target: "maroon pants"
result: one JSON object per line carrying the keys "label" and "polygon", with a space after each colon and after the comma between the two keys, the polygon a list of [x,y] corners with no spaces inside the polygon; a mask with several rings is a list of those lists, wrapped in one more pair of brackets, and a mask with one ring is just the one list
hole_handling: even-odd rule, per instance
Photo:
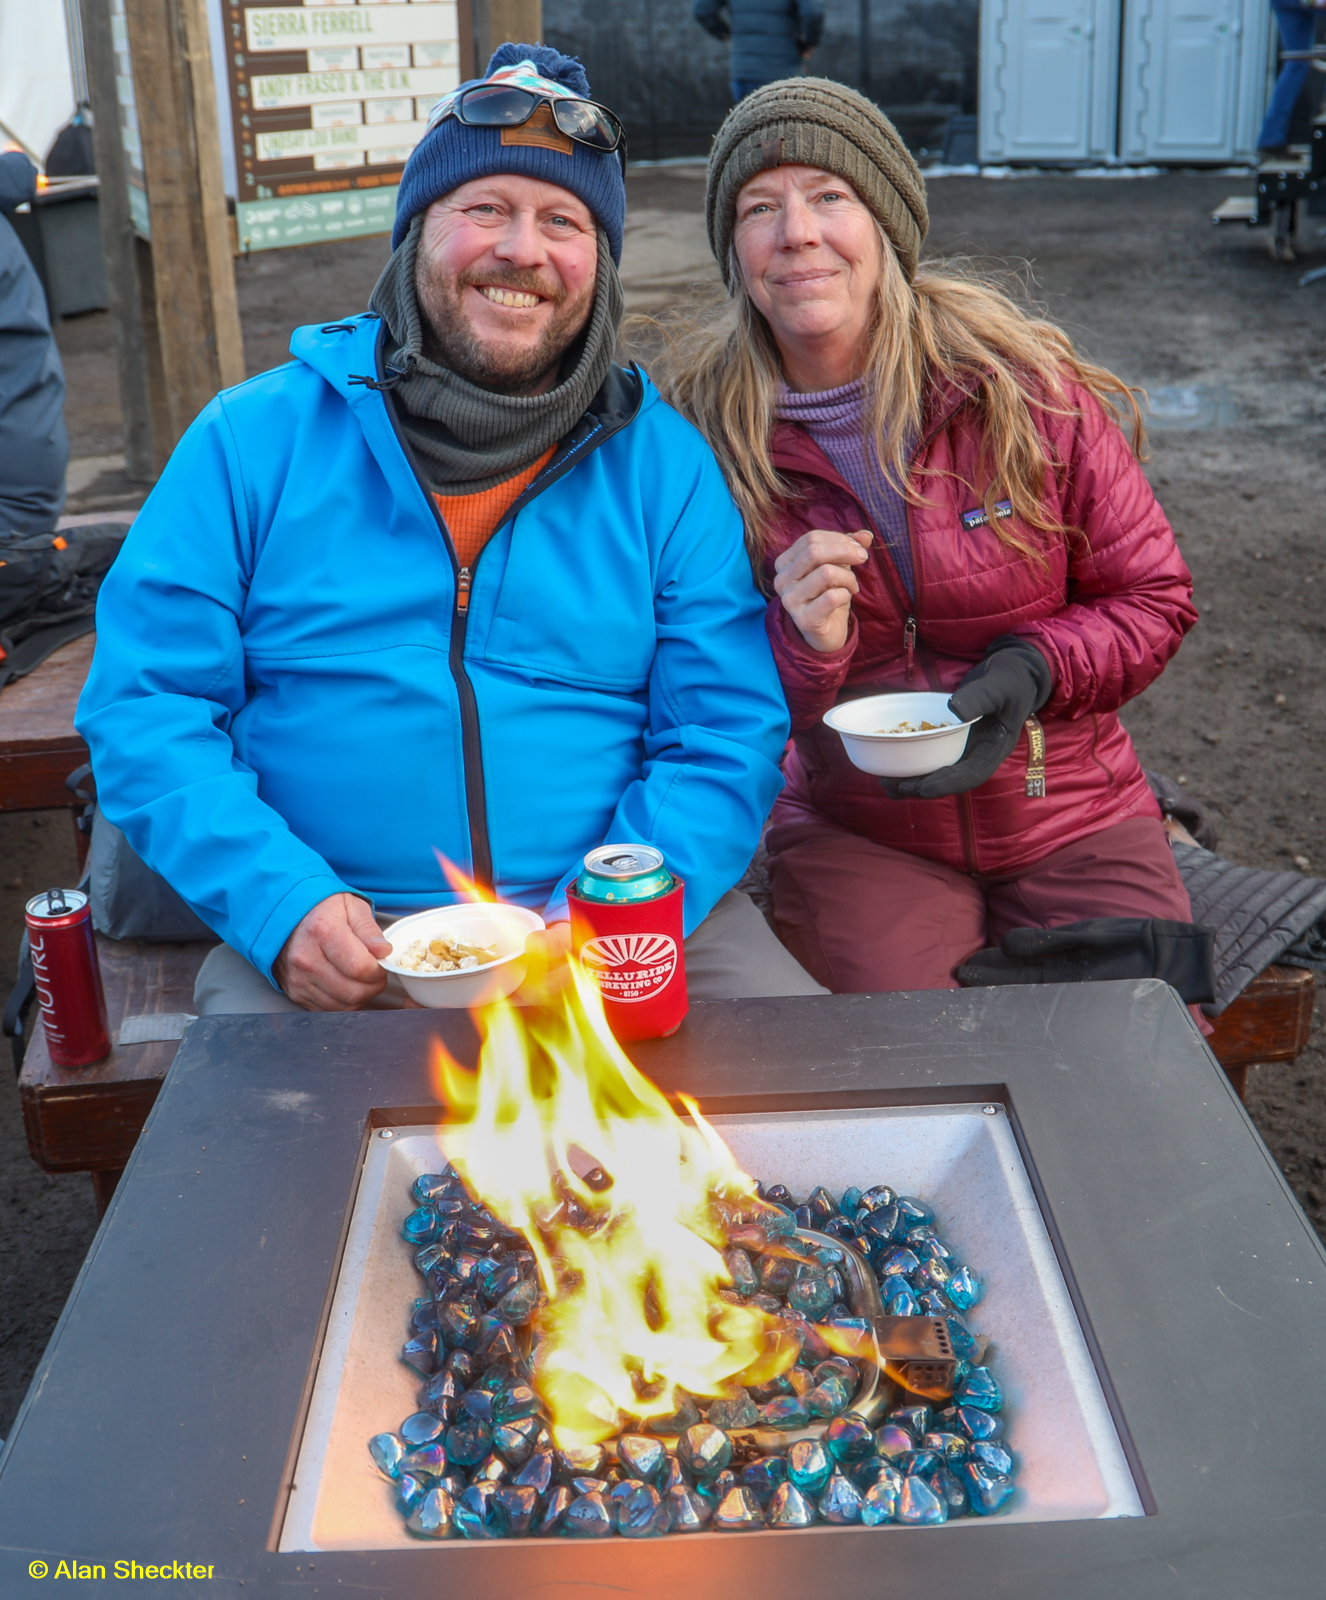
{"label": "maroon pants", "polygon": [[[1014,879],[978,880],[953,868],[899,851],[816,820],[772,826],[766,837],[775,916],[780,936],[796,958],[821,983],[837,994],[958,987],[953,970],[976,950],[996,945],[1014,927],[1050,928],[1095,917],[1142,917],[1192,921],[1191,904],[1160,819],[1131,817],[1049,855]],[[1196,1007],[1191,1009],[1205,1035],[1212,1031]]]}

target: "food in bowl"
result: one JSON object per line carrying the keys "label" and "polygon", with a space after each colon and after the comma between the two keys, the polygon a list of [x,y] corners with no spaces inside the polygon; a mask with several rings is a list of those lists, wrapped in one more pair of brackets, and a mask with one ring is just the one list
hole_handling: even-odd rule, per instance
{"label": "food in bowl", "polygon": [[472,969],[498,960],[498,949],[496,943],[485,945],[474,944],[443,932],[430,940],[416,939],[395,956],[397,965],[404,970],[415,972],[447,972]]}
{"label": "food in bowl", "polygon": [[923,732],[936,731],[946,727],[954,727],[960,725],[955,721],[944,723],[933,723],[922,719],[918,726],[905,721],[893,727],[877,730],[879,734],[888,735],[910,734]]}
{"label": "food in bowl", "polygon": [[843,702],[826,713],[822,721],[839,735],[848,758],[856,768],[876,776],[897,778],[925,776],[957,761],[963,755],[972,723],[959,721],[948,707],[948,694],[941,691],[912,691],[871,696]]}
{"label": "food in bowl", "polygon": [[541,915],[518,905],[504,902],[459,903],[413,914],[397,921],[384,932],[392,953],[380,959],[380,965],[394,975],[411,999],[429,1008],[467,1008],[485,1005],[515,992],[526,977],[526,942],[530,934],[545,927]]}

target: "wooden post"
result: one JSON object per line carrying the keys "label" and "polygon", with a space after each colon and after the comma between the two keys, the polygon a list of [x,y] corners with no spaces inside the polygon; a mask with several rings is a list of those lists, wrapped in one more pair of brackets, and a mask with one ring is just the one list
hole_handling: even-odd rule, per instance
{"label": "wooden post", "polygon": [[126,474],[132,480],[153,482],[168,452],[163,376],[155,324],[156,312],[150,285],[141,281],[143,257],[150,275],[150,250],[134,233],[128,200],[127,171],[116,86],[116,62],[107,0],[79,0],[98,181],[98,205],[110,309],[116,332],[118,373],[123,421]]}
{"label": "wooden post", "polygon": [[219,389],[238,382],[246,376],[226,209],[205,0],[126,0],[125,8],[151,229],[152,296],[155,306],[170,449]]}
{"label": "wooden post", "polygon": [[542,39],[541,0],[474,0],[474,15],[475,75],[482,74],[494,49],[503,42],[537,43]]}

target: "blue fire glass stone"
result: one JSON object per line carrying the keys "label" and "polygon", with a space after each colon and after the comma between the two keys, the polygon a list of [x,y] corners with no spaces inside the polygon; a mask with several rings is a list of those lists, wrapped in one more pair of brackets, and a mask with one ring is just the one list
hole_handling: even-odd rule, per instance
{"label": "blue fire glass stone", "polygon": [[402,1474],[396,1482],[395,1506],[403,1516],[408,1517],[415,1509],[429,1491],[431,1485],[428,1479],[410,1474]]}
{"label": "blue fire glass stone", "polygon": [[564,1536],[573,1538],[596,1539],[611,1536],[613,1532],[612,1514],[603,1493],[591,1492],[574,1499],[564,1513],[560,1530]]}
{"label": "blue fire glass stone", "polygon": [[430,1298],[416,1301],[410,1320],[410,1332],[420,1334],[436,1330],[438,1325],[438,1310],[436,1305]]}
{"label": "blue fire glass stone", "polygon": [[824,1432],[824,1444],[837,1463],[857,1461],[876,1453],[876,1440],[867,1424],[855,1415],[834,1417]]}
{"label": "blue fire glass stone", "polygon": [[790,1205],[792,1201],[791,1193],[785,1185],[780,1183],[761,1187],[761,1192],[764,1198],[771,1202],[786,1205]]}
{"label": "blue fire glass stone", "polygon": [[437,1478],[432,1486],[443,1489],[452,1496],[453,1501],[458,1499],[468,1486],[468,1478],[465,1472],[458,1468],[453,1468],[441,1477]]}
{"label": "blue fire glass stone", "polygon": [[569,1485],[577,1496],[595,1493],[605,1493],[610,1486],[604,1478],[586,1475],[573,1478]]}
{"label": "blue fire glass stone", "polygon": [[906,1428],[917,1439],[932,1428],[933,1410],[929,1405],[916,1405],[896,1407],[890,1412],[887,1420]]}
{"label": "blue fire glass stone", "polygon": [[979,1347],[977,1341],[971,1334],[959,1316],[951,1314],[945,1318],[954,1354],[960,1360],[970,1361],[977,1353]]}
{"label": "blue fire glass stone", "polygon": [[904,1481],[897,1498],[896,1521],[909,1525],[936,1525],[948,1520],[948,1506],[942,1495],[936,1491],[924,1477],[908,1476]]}
{"label": "blue fire glass stone", "polygon": [[466,1392],[461,1400],[461,1409],[465,1416],[490,1424],[493,1420],[493,1392],[481,1387],[476,1387]]}
{"label": "blue fire glass stone", "polygon": [[968,1310],[980,1301],[984,1293],[984,1286],[980,1278],[968,1267],[963,1267],[954,1272],[944,1288],[944,1292],[954,1307],[961,1312]]}
{"label": "blue fire glass stone", "polygon": [[861,1493],[849,1479],[839,1472],[834,1472],[819,1499],[818,1510],[820,1517],[827,1522],[840,1525],[856,1523],[861,1520],[862,1498]]}
{"label": "blue fire glass stone", "polygon": [[786,1293],[792,1282],[795,1270],[793,1264],[783,1257],[768,1254],[760,1256],[757,1267],[761,1289],[767,1294],[780,1296]]}
{"label": "blue fire glass stone", "polygon": [[599,1476],[605,1469],[607,1462],[606,1452],[601,1444],[585,1446],[570,1446],[556,1452],[554,1463],[554,1477],[557,1482],[569,1484],[573,1478],[580,1476]]}
{"label": "blue fire glass stone", "polygon": [[672,1525],[669,1504],[652,1484],[636,1482],[621,1486],[626,1492],[616,1499],[613,1511],[617,1532],[626,1538],[647,1538],[667,1533]]}
{"label": "blue fire glass stone", "polygon": [[516,1486],[533,1488],[541,1495],[547,1492],[553,1481],[553,1453],[548,1450],[538,1450],[521,1465],[511,1481]]}
{"label": "blue fire glass stone", "polygon": [[793,1442],[787,1455],[788,1481],[799,1490],[816,1495],[824,1488],[834,1468],[834,1459],[821,1439],[806,1439]]}
{"label": "blue fire glass stone", "polygon": [[610,1507],[614,1507],[620,1499],[632,1492],[635,1488],[640,1486],[637,1480],[626,1478],[620,1478],[608,1488],[606,1496]]}
{"label": "blue fire glass stone", "polygon": [[944,1465],[943,1457],[936,1451],[916,1449],[896,1459],[895,1464],[905,1475],[929,1478]]}
{"label": "blue fire glass stone", "polygon": [[426,1276],[435,1268],[449,1265],[451,1253],[445,1245],[439,1242],[417,1248],[414,1257],[416,1269]]}
{"label": "blue fire glass stone", "polygon": [[787,1296],[788,1304],[794,1309],[810,1317],[816,1317],[828,1311],[834,1302],[834,1295],[826,1279],[806,1277],[797,1280],[791,1284]]}
{"label": "blue fire glass stone", "polygon": [[867,1240],[892,1243],[901,1236],[901,1219],[896,1205],[884,1205],[868,1211],[858,1224],[862,1237]]}
{"label": "blue fire glass stone", "polygon": [[477,1319],[469,1336],[469,1342],[481,1361],[487,1365],[504,1356],[519,1358],[519,1345],[512,1327],[499,1316],[489,1313]]}
{"label": "blue fire glass stone", "polygon": [[569,1487],[559,1485],[548,1492],[542,1497],[530,1531],[536,1536],[547,1536],[561,1533],[566,1511],[576,1497]]}
{"label": "blue fire glass stone", "polygon": [[645,1483],[654,1483],[667,1470],[667,1451],[662,1442],[656,1438],[635,1434],[624,1434],[617,1441],[617,1457],[624,1471],[632,1478]]}
{"label": "blue fire glass stone", "polygon": [[943,1467],[928,1480],[932,1488],[945,1501],[950,1517],[962,1516],[968,1508],[968,1496],[963,1483],[949,1467]]}
{"label": "blue fire glass stone", "polygon": [[841,1378],[832,1377],[810,1390],[805,1397],[805,1404],[811,1415],[817,1417],[835,1417],[845,1410],[851,1402],[854,1392]]}
{"label": "blue fire glass stone", "polygon": [[885,1184],[871,1186],[861,1196],[861,1205],[872,1209],[880,1207],[893,1205],[898,1198],[896,1190]]}
{"label": "blue fire glass stone", "polygon": [[481,1482],[470,1485],[455,1503],[453,1522],[457,1532],[467,1539],[480,1540],[499,1538],[504,1535],[503,1520],[496,1504],[498,1485],[490,1482]]}
{"label": "blue fire glass stone", "polygon": [[845,1357],[833,1356],[816,1364],[812,1370],[812,1378],[815,1385],[821,1384],[830,1376],[839,1377],[853,1392],[860,1384],[860,1370],[855,1363]]}
{"label": "blue fire glass stone", "polygon": [[699,1481],[695,1487],[695,1491],[704,1501],[714,1511],[726,1496],[738,1484],[735,1475],[731,1470],[725,1470],[712,1479]]}
{"label": "blue fire glass stone", "polygon": [[890,1475],[882,1475],[863,1490],[860,1519],[863,1525],[873,1527],[889,1523],[897,1520],[899,1501],[906,1481],[895,1473]]}
{"label": "blue fire glass stone", "polygon": [[935,1216],[933,1209],[915,1197],[900,1195],[896,1202],[900,1212],[906,1220],[906,1232],[919,1225],[934,1226]]}
{"label": "blue fire glass stone", "polygon": [[928,1236],[918,1241],[916,1252],[923,1261],[941,1261],[948,1265],[951,1270],[956,1270],[960,1264],[956,1254],[945,1242],[930,1230],[926,1230]]}
{"label": "blue fire glass stone", "polygon": [[766,1514],[767,1526],[781,1529],[813,1526],[817,1515],[814,1503],[790,1481],[778,1486],[770,1499]]}
{"label": "blue fire glass stone", "polygon": [[500,1483],[508,1480],[511,1474],[510,1466],[503,1458],[495,1453],[490,1453],[472,1473],[472,1482],[486,1481]]}
{"label": "blue fire glass stone", "polygon": [[1004,1476],[1013,1476],[1015,1467],[1013,1456],[1002,1444],[989,1440],[973,1441],[969,1447],[971,1459],[984,1463],[993,1473]]}
{"label": "blue fire glass stone", "polygon": [[409,1451],[401,1458],[400,1472],[435,1480],[444,1476],[448,1469],[448,1457],[442,1441],[437,1442]]}
{"label": "blue fire glass stone", "polygon": [[493,1429],[492,1446],[512,1467],[519,1467],[528,1461],[535,1451],[539,1435],[543,1425],[541,1418],[530,1417],[499,1425]]}
{"label": "blue fire glass stone", "polygon": [[870,1486],[879,1481],[885,1481],[894,1485],[895,1489],[900,1488],[904,1476],[891,1461],[877,1456],[868,1458],[850,1465],[846,1473],[864,1496]]}
{"label": "blue fire glass stone", "polygon": [[807,1426],[810,1420],[810,1414],[802,1400],[796,1395],[786,1395],[774,1399],[760,1409],[760,1425],[778,1431],[789,1431]]}
{"label": "blue fire glass stone", "polygon": [[955,1420],[958,1430],[971,1440],[995,1440],[1003,1437],[1004,1425],[1002,1418],[997,1415],[974,1406],[964,1404],[958,1407]]}
{"label": "blue fire glass stone", "polygon": [[938,1260],[928,1260],[922,1264],[920,1270],[916,1276],[916,1281],[924,1285],[923,1292],[934,1289],[946,1292],[954,1274],[948,1263]]}
{"label": "blue fire glass stone", "polygon": [[418,1334],[406,1342],[401,1351],[401,1359],[425,1377],[431,1376],[436,1369],[436,1357],[438,1336],[436,1331],[431,1330],[425,1333]]}
{"label": "blue fire glass stone", "polygon": [[453,1173],[449,1170],[444,1173],[426,1173],[418,1175],[412,1184],[412,1193],[417,1202],[425,1204],[445,1193],[453,1192],[456,1180]]}
{"label": "blue fire glass stone", "polygon": [[744,1249],[733,1247],[724,1253],[724,1262],[731,1277],[733,1286],[739,1294],[747,1296],[756,1293],[759,1287],[759,1278],[748,1254]]}
{"label": "blue fire glass stone", "polygon": [[470,1352],[457,1348],[448,1350],[444,1364],[444,1370],[454,1376],[460,1386],[458,1393],[473,1383],[477,1374],[477,1365],[473,1356]]}
{"label": "blue fire glass stone", "polygon": [[886,1314],[893,1316],[915,1316],[920,1314],[921,1309],[920,1300],[914,1289],[904,1278],[890,1277],[886,1281],[883,1293]]}
{"label": "blue fire glass stone", "polygon": [[888,1250],[880,1260],[877,1267],[877,1275],[881,1280],[881,1286],[887,1288],[883,1280],[895,1275],[906,1277],[916,1271],[920,1267],[920,1262],[914,1253],[904,1245],[896,1245]]}
{"label": "blue fire glass stone", "polygon": [[915,1449],[916,1441],[908,1430],[894,1421],[887,1421],[876,1433],[876,1448],[879,1455],[888,1459],[895,1459]]}
{"label": "blue fire glass stone", "polygon": [[700,1480],[713,1478],[726,1469],[733,1458],[731,1440],[722,1428],[712,1423],[698,1423],[687,1429],[677,1442],[677,1456],[682,1466]]}
{"label": "blue fire glass stone", "polygon": [[444,1489],[437,1487],[429,1490],[414,1508],[405,1524],[408,1531],[418,1537],[433,1539],[445,1539],[454,1536],[453,1516],[455,1507],[454,1498]]}
{"label": "blue fire glass stone", "polygon": [[778,1202],[770,1208],[761,1208],[759,1220],[760,1224],[769,1236],[793,1234],[796,1230],[797,1224],[794,1212],[788,1205]]}
{"label": "blue fire glass stone", "polygon": [[859,1232],[854,1223],[845,1216],[836,1216],[828,1219],[821,1230],[830,1237],[850,1243],[856,1243],[859,1239]]}
{"label": "blue fire glass stone", "polygon": [[923,1291],[920,1296],[922,1309],[926,1315],[948,1317],[954,1313],[954,1307],[942,1291],[931,1288]]}
{"label": "blue fire glass stone", "polygon": [[838,1203],[825,1187],[817,1186],[807,1198],[806,1203],[815,1219],[813,1225],[817,1228],[822,1227],[823,1223],[839,1211]]}
{"label": "blue fire glass stone", "polygon": [[748,1489],[755,1494],[761,1505],[767,1507],[776,1489],[788,1479],[788,1461],[784,1455],[766,1455],[748,1463],[741,1470],[738,1480],[740,1486]]}
{"label": "blue fire glass stone", "polygon": [[387,1478],[395,1480],[401,1475],[401,1461],[407,1453],[407,1447],[403,1439],[395,1433],[385,1432],[374,1436],[369,1440],[368,1447],[374,1462],[380,1472]]}
{"label": "blue fire glass stone", "polygon": [[514,1326],[523,1326],[528,1322],[538,1304],[539,1290],[537,1281],[524,1278],[507,1291],[497,1303],[496,1312],[507,1323]]}
{"label": "blue fire glass stone", "polygon": [[839,1208],[842,1214],[847,1217],[853,1216],[861,1202],[862,1192],[859,1187],[849,1186],[843,1193],[840,1199]]}
{"label": "blue fire glass stone", "polygon": [[521,1382],[505,1383],[494,1395],[492,1409],[493,1420],[500,1424],[510,1423],[533,1417],[541,1409],[542,1401],[531,1385]]}
{"label": "blue fire glass stone", "polygon": [[532,1487],[507,1483],[499,1486],[493,1500],[496,1516],[499,1522],[502,1536],[514,1538],[528,1536],[539,1507],[539,1493]]}
{"label": "blue fire glass stone", "polygon": [[717,1507],[713,1515],[711,1526],[717,1531],[748,1531],[760,1528],[764,1525],[764,1512],[758,1500],[750,1490],[737,1486],[729,1490]]}
{"label": "blue fire glass stone", "polygon": [[701,1495],[687,1486],[679,1484],[666,1492],[666,1502],[673,1532],[684,1533],[701,1531],[712,1516],[712,1509]]}
{"label": "blue fire glass stone", "polygon": [[443,1371],[431,1375],[419,1391],[418,1398],[421,1407],[450,1422],[457,1407],[459,1398],[464,1391],[464,1386],[454,1373]]}
{"label": "blue fire glass stone", "polygon": [[973,1513],[980,1516],[991,1515],[1002,1507],[1014,1492],[1015,1484],[1011,1475],[1000,1473],[984,1462],[978,1460],[965,1463],[958,1469]]}
{"label": "blue fire glass stone", "polygon": [[672,1437],[678,1436],[703,1419],[693,1398],[682,1389],[673,1390],[674,1411],[666,1416],[651,1418],[647,1424],[651,1432]]}
{"label": "blue fire glass stone", "polygon": [[924,1434],[919,1442],[921,1448],[935,1451],[941,1455],[950,1467],[968,1457],[970,1447],[967,1439],[959,1433],[937,1430],[931,1430]]}
{"label": "blue fire glass stone", "polygon": [[472,1290],[482,1290],[483,1270],[489,1264],[489,1259],[481,1254],[468,1250],[461,1250],[455,1256],[450,1269],[453,1278]]}
{"label": "blue fire glass stone", "polygon": [[439,1219],[434,1207],[430,1204],[421,1206],[409,1213],[402,1223],[401,1232],[406,1241],[417,1248],[432,1242],[436,1236],[439,1224]]}
{"label": "blue fire glass stone", "polygon": [[809,1206],[803,1204],[794,1208],[794,1213],[797,1229],[812,1229],[815,1225],[813,1214]]}
{"label": "blue fire glass stone", "polygon": [[489,1453],[492,1440],[492,1430],[488,1424],[472,1416],[464,1416],[448,1429],[445,1438],[447,1454],[452,1461],[464,1467],[474,1466]]}
{"label": "blue fire glass stone", "polygon": [[466,1295],[443,1303],[439,1307],[439,1328],[441,1336],[449,1348],[466,1347],[477,1318],[472,1302]]}
{"label": "blue fire glass stone", "polygon": [[963,1406],[973,1407],[990,1412],[1001,1411],[1003,1403],[1002,1391],[987,1366],[976,1366],[970,1370],[955,1389],[954,1398]]}

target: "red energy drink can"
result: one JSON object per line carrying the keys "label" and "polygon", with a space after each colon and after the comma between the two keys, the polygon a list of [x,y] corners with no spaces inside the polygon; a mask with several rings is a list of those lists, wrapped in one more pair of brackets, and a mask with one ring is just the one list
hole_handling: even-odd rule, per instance
{"label": "red energy drink can", "polygon": [[107,1011],[87,896],[79,890],[53,889],[33,897],[26,905],[26,921],[37,995],[40,1003],[49,1053],[54,1064],[69,1067],[89,1066],[104,1059],[110,1050]]}
{"label": "red energy drink can", "polygon": [[661,853],[651,846],[605,845],[587,855],[579,878],[569,893],[573,953],[600,990],[609,1027],[621,1043],[667,1036],[676,1031],[688,1010],[684,961],[682,916],[684,883],[667,871]]}

